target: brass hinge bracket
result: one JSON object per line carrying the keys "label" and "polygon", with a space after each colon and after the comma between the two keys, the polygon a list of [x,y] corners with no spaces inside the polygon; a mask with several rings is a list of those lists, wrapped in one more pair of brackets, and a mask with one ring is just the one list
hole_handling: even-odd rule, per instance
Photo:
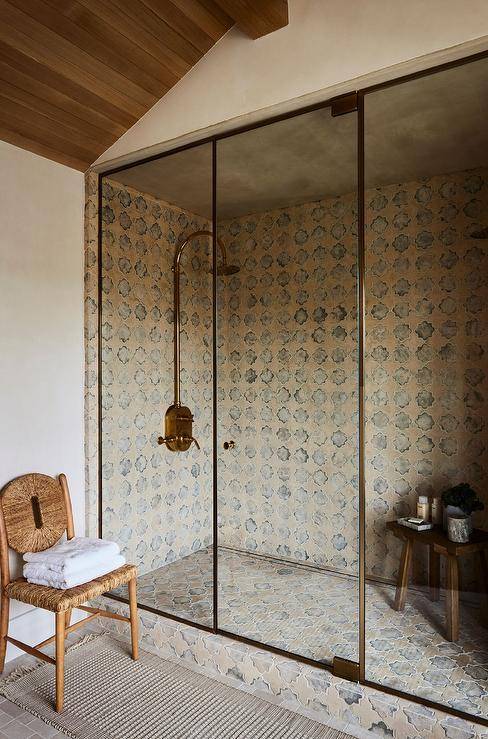
{"label": "brass hinge bracket", "polygon": [[335,656],[334,655],[332,669],[334,676],[354,682],[358,682],[360,677],[359,668],[359,663],[339,657]]}
{"label": "brass hinge bracket", "polygon": [[355,92],[337,98],[331,102],[331,113],[332,117],[334,117],[342,115],[356,111],[358,108],[358,97],[356,92]]}

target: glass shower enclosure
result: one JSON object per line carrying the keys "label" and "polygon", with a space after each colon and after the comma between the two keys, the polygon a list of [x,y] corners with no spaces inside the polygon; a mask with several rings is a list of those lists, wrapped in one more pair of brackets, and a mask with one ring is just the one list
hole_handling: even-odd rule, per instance
{"label": "glass shower enclosure", "polygon": [[[102,215],[105,225],[102,246],[102,418],[103,535],[123,542],[125,556],[139,567],[139,601],[144,606],[330,665],[336,655],[358,662],[358,553],[357,186],[357,113],[326,105],[309,112],[134,166],[103,178]],[[192,418],[183,435],[195,440],[175,451],[174,418],[168,421],[168,408]]]}
{"label": "glass shower enclosure", "polygon": [[[486,477],[487,322],[488,132],[488,60],[479,57],[379,86],[177,149],[107,172],[100,177],[100,253],[99,266],[100,534],[121,543],[125,557],[138,566],[140,607],[332,670],[335,674],[487,722],[488,632],[485,625],[488,557]],[[396,520],[415,514],[418,496],[436,500],[462,482],[471,485],[485,509],[473,512],[471,542],[454,553],[440,518],[435,529],[411,540]]]}

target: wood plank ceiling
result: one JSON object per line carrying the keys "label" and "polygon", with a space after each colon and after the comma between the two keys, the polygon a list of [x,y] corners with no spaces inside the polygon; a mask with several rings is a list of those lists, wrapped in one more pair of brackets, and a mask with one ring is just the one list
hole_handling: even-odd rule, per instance
{"label": "wood plank ceiling", "polygon": [[72,167],[83,171],[177,82],[235,23],[254,40],[288,24],[287,0],[0,0],[0,139]]}

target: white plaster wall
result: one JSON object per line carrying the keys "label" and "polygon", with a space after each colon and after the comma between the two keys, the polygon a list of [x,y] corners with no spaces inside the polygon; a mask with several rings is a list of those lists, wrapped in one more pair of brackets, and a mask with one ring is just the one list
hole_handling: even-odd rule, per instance
{"label": "white plaster wall", "polygon": [[[389,78],[488,48],[488,3],[484,0],[409,0],[289,0],[290,22],[287,27],[253,42],[236,28],[229,31],[185,77],[159,101],[125,134],[97,160],[97,164],[127,155],[166,142],[191,138],[191,133],[208,129],[228,121],[243,122],[270,114],[362,87],[385,78]],[[463,48],[442,52],[462,44]],[[417,59],[430,54],[428,59]]]}
{"label": "white plaster wall", "polygon": [[[0,373],[0,487],[16,476],[35,471],[51,475],[66,472],[70,487],[77,533],[84,534],[83,362],[83,174],[6,143],[0,142]],[[31,644],[48,636],[52,627],[52,614],[12,601],[10,634]],[[11,554],[12,575],[20,574],[20,557]],[[9,646],[7,659],[17,655],[17,650]]]}

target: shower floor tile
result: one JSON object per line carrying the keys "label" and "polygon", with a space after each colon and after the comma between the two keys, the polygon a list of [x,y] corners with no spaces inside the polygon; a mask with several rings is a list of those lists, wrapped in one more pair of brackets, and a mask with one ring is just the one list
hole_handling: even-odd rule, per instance
{"label": "shower floor tile", "polygon": [[[218,621],[221,629],[328,664],[334,655],[357,660],[358,646],[358,584],[356,579],[301,565],[297,565],[219,547],[218,554],[219,585],[218,598]],[[479,610],[462,604],[460,638],[455,644],[444,638],[444,598],[435,604],[422,592],[410,588],[404,612],[393,611],[394,586],[368,583],[366,594],[366,678],[476,715],[488,716],[488,630],[480,624]],[[140,604],[212,627],[212,551],[209,547],[140,577],[138,583],[138,599]]]}

